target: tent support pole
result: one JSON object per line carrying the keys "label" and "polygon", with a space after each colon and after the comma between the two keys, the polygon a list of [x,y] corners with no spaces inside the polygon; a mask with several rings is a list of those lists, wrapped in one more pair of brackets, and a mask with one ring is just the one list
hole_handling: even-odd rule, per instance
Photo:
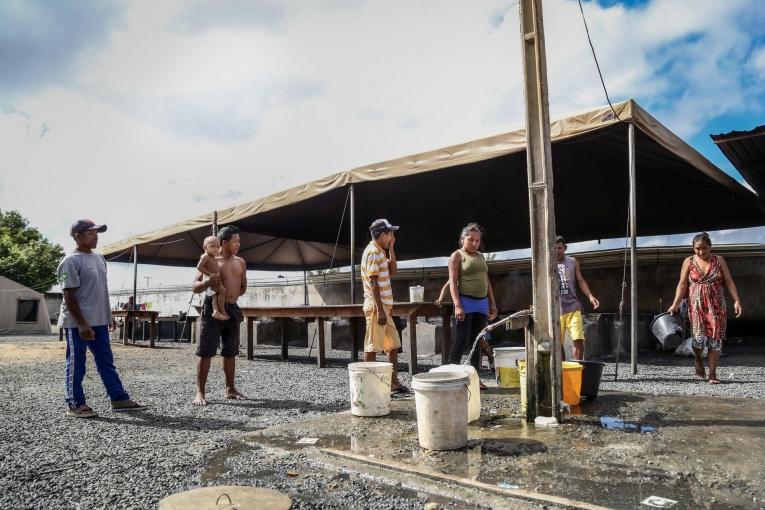
{"label": "tent support pole", "polygon": [[628,127],[629,182],[630,190],[629,196],[630,239],[630,312],[631,320],[630,324],[631,342],[631,362],[632,374],[637,374],[637,315],[638,311],[637,294],[636,240],[636,180],[635,157],[635,141],[634,124],[630,123]]}
{"label": "tent support pole", "polygon": [[216,235],[217,237],[218,229],[218,215],[217,211],[213,211],[212,235]]}
{"label": "tent support pole", "polygon": [[353,184],[349,184],[350,223],[350,251],[351,267],[350,276],[351,274],[350,283],[350,300],[351,304],[355,304],[356,300],[355,297],[355,282],[356,278],[355,271],[355,196]]}
{"label": "tent support pole", "polygon": [[[355,266],[355,193],[353,184],[349,184],[349,200],[350,216],[349,220],[350,236],[350,300],[351,304],[356,304],[355,281],[356,281]],[[351,330],[351,342],[352,346],[351,359],[354,362],[358,360],[358,351],[357,318],[350,318],[349,323]]]}
{"label": "tent support pole", "polygon": [[[137,295],[137,273],[138,269],[137,250],[137,245],[134,245],[133,250],[134,270],[133,293],[133,309],[136,310],[138,309]],[[131,339],[133,343],[135,343],[136,329],[136,322],[135,317],[131,317]],[[126,323],[125,327],[128,325]]]}
{"label": "tent support pole", "polygon": [[309,305],[308,289],[307,276],[307,272],[304,268],[303,272],[304,274],[304,305],[307,306]]}

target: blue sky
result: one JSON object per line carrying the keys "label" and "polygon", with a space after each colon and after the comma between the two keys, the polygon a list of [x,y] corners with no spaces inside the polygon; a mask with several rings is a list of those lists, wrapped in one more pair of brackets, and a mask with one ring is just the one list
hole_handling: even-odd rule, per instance
{"label": "blue sky", "polygon": [[[523,124],[522,82],[516,1],[390,0],[240,0],[86,1],[4,0],[0,2],[0,98],[0,208],[19,210],[51,239],[68,247],[67,227],[75,217],[91,217],[110,226],[102,242],[110,242],[270,193],[342,170],[515,129]],[[693,0],[644,0],[636,1],[594,0],[583,3],[588,23],[612,101],[633,98],[717,165],[739,178],[707,135],[765,124],[765,3],[761,0]],[[551,115],[556,118],[605,103],[575,0],[544,0]],[[722,234],[727,241],[764,241],[762,229]],[[173,280],[165,269],[153,274]]]}

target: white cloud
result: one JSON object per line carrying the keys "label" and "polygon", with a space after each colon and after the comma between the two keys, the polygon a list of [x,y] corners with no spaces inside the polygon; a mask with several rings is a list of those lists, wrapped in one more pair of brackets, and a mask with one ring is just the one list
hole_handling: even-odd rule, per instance
{"label": "white cloud", "polygon": [[225,4],[212,0],[188,0],[176,15],[170,24],[170,28],[186,32],[202,32],[212,30],[249,30],[253,29],[266,30],[275,30],[281,27],[287,15],[285,3],[272,0],[228,0]]}
{"label": "white cloud", "polygon": [[[12,101],[0,81],[0,137],[5,145],[0,157],[0,203],[4,209],[18,209],[48,236],[68,246],[67,227],[78,216],[92,217],[111,226],[102,241],[110,242],[353,167],[473,139],[518,127],[524,122],[517,3],[497,0],[471,3],[460,1],[285,2],[283,12],[270,2],[236,4],[251,14],[239,20],[225,12],[214,19],[199,18],[207,3],[195,2],[191,11],[183,0],[129,2],[121,15],[108,18],[92,38],[70,51],[65,81],[53,76],[22,90],[15,86]],[[752,48],[765,8],[760,0],[697,0],[691,10],[682,0],[655,0],[635,9],[584,2],[588,23],[612,100],[634,97],[682,137],[697,134],[713,118],[762,105],[765,48]],[[545,23],[552,117],[602,104],[604,99],[576,3],[569,0],[545,1]]]}
{"label": "white cloud", "polygon": [[762,81],[765,81],[765,45],[754,50],[748,63],[749,69],[755,74],[756,78]]}

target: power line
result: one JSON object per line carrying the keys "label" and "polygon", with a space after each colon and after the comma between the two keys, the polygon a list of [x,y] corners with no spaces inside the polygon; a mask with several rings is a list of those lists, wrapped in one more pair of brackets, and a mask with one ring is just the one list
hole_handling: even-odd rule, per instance
{"label": "power line", "polygon": [[591,51],[604,92],[605,96],[610,107],[616,118],[620,121],[622,120],[617,113],[614,108],[609,97],[607,89],[604,80],[589,32],[584,12],[583,11],[582,1],[578,0],[580,10],[584,26]]}

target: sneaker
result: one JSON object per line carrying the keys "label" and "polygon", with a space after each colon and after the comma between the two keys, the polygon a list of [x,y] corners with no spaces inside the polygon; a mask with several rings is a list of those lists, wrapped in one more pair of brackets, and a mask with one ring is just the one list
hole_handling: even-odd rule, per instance
{"label": "sneaker", "polygon": [[122,400],[118,401],[111,401],[111,407],[114,412],[133,411],[146,410],[147,406],[142,405],[131,400]]}
{"label": "sneaker", "polygon": [[92,418],[98,416],[92,409],[85,405],[82,405],[76,408],[68,408],[65,414],[67,417],[80,418]]}

